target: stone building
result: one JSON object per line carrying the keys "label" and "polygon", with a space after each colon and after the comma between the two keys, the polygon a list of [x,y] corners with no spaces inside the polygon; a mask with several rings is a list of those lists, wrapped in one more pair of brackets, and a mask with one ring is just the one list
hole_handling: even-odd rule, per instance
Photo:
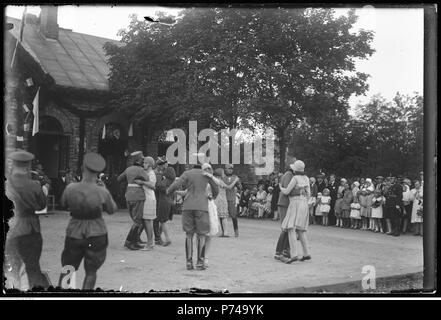
{"label": "stone building", "polygon": [[[115,111],[110,104],[111,95],[109,91],[108,77],[109,69],[103,47],[106,42],[120,43],[116,41],[79,33],[59,27],[57,20],[58,8],[54,6],[42,6],[40,17],[30,14],[26,15],[22,41],[19,42],[21,20],[6,17],[6,22],[13,24],[13,29],[4,32],[4,56],[5,96],[4,100],[5,156],[17,148],[28,150],[35,154],[36,158],[43,166],[45,172],[55,185],[60,178],[60,172],[69,168],[78,173],[81,167],[83,154],[88,151],[99,151],[105,156],[109,164],[106,170],[111,173],[117,173],[125,163],[127,153],[139,148],[139,139],[135,136],[129,137],[129,119]],[[39,87],[39,132],[32,136],[33,120],[33,101]],[[15,49],[16,51],[14,63],[11,68],[11,61]],[[105,126],[105,137],[103,140],[103,130]]]}

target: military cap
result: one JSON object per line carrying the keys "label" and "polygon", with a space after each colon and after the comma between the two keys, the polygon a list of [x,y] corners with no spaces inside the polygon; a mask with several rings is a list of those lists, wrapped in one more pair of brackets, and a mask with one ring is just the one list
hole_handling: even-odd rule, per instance
{"label": "military cap", "polygon": [[225,167],[225,169],[233,169],[234,168],[233,164],[226,164]]}
{"label": "military cap", "polygon": [[32,161],[35,157],[33,154],[23,150],[17,150],[19,151],[15,151],[10,154],[9,157],[12,161],[21,162],[28,162]]}
{"label": "military cap", "polygon": [[384,179],[384,177],[382,176],[377,176],[376,179]]}
{"label": "military cap", "polygon": [[97,173],[103,171],[106,165],[104,158],[100,155],[96,153],[91,152],[84,155],[83,162],[84,166],[89,170]]}

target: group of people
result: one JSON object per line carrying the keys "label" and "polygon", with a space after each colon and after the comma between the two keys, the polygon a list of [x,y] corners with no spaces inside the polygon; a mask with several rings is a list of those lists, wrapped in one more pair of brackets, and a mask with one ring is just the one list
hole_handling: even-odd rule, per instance
{"label": "group of people", "polygon": [[[120,182],[125,180],[127,184],[125,196],[129,213],[133,223],[126,238],[124,246],[131,250],[152,250],[157,243],[167,247],[171,242],[167,222],[172,219],[175,210],[174,197],[178,195],[183,198],[182,209],[182,226],[186,236],[185,244],[186,270],[204,270],[208,267],[207,256],[212,236],[229,237],[228,221],[231,217],[235,237],[239,236],[237,216],[248,210],[257,210],[257,217],[262,217],[268,209],[279,217],[281,222],[281,232],[277,241],[275,259],[288,263],[311,260],[306,233],[310,224],[315,223],[330,225],[332,216],[337,227],[358,228],[397,235],[408,229],[409,222],[415,224],[415,234],[422,235],[423,204],[422,181],[415,181],[413,186],[409,179],[401,179],[376,177],[376,184],[370,179],[353,179],[349,181],[343,178],[338,183],[335,175],[330,175],[328,183],[324,182],[324,175],[308,178],[305,173],[305,164],[297,159],[285,174],[274,177],[266,191],[263,182],[259,186],[259,206],[253,207],[251,197],[246,201],[247,188],[242,188],[239,177],[234,174],[234,167],[230,164],[214,170],[209,163],[196,164],[177,178],[174,169],[162,158],[156,160],[137,151],[131,154],[133,164],[128,167],[117,178]],[[82,181],[67,183],[59,204],[70,212],[71,218],[67,226],[64,247],[61,256],[61,267],[72,266],[76,270],[84,259],[85,276],[82,289],[94,289],[98,270],[105,261],[108,242],[106,225],[102,217],[103,211],[113,215],[117,208],[115,202],[100,176],[106,165],[104,158],[96,153],[88,153],[83,157]],[[48,280],[41,271],[39,261],[42,250],[42,241],[38,212],[46,207],[45,179],[35,179],[31,170],[32,154],[24,150],[11,153],[12,168],[6,182],[6,194],[14,203],[14,216],[11,221],[6,243],[6,262],[15,282],[20,282],[20,267],[24,264],[31,288],[37,286],[48,287]],[[196,268],[193,262],[194,236],[196,235]],[[60,287],[68,273],[62,271],[58,282]],[[297,241],[300,241],[303,253],[298,256]],[[147,242],[140,241],[143,230],[147,235]],[[164,233],[165,241],[161,240]]]}
{"label": "group of people", "polygon": [[334,225],[337,227],[367,230],[398,236],[407,232],[413,227],[415,235],[422,236],[423,208],[423,177],[421,172],[420,179],[413,182],[407,178],[390,176],[386,178],[378,175],[374,180],[370,178],[355,178],[349,179],[341,178],[338,182],[335,175],[331,174],[328,183],[325,183],[323,174],[310,178],[311,196],[309,202],[310,222],[314,224],[320,224],[324,226]]}
{"label": "group of people", "polygon": [[[61,199],[61,206],[69,210],[71,218],[66,229],[64,248],[61,254],[62,271],[67,266],[72,266],[76,271],[84,258],[85,277],[82,288],[87,291],[94,288],[97,276],[97,271],[105,261],[108,240],[106,226],[102,216],[103,211],[112,215],[116,209],[116,205],[107,189],[97,184],[97,176],[105,167],[105,160],[99,155],[95,153],[89,153],[84,156],[81,181],[67,185]],[[46,208],[47,196],[39,180],[33,179],[31,165],[34,155],[28,152],[20,150],[11,153],[9,157],[12,161],[12,166],[5,185],[6,196],[14,203],[14,215],[9,222],[9,227],[5,247],[5,258],[6,268],[10,273],[12,287],[20,289],[21,281],[20,268],[24,265],[28,280],[29,288],[39,287],[46,288],[50,285],[49,279],[42,273],[39,262],[43,246],[38,211]],[[67,270],[60,272],[59,285],[62,286],[64,279],[71,272]]]}

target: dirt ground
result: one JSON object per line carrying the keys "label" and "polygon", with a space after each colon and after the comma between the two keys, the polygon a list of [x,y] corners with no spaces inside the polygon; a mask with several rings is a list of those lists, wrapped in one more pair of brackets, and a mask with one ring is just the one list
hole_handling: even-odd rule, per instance
{"label": "dirt ground", "polygon": [[[363,277],[362,269],[366,264],[374,267],[377,278],[419,273],[423,272],[423,246],[422,237],[407,235],[396,237],[365,231],[311,225],[306,235],[309,237],[312,261],[294,263],[290,265],[279,262],[273,258],[276,243],[280,230],[280,222],[268,220],[239,219],[240,237],[220,238],[214,236],[208,256],[209,269],[202,271],[187,271],[185,267],[184,234],[181,227],[181,217],[177,214],[169,224],[173,242],[169,247],[156,246],[153,251],[129,251],[122,246],[131,223],[127,211],[121,211],[111,216],[105,216],[109,234],[109,243],[106,262],[99,271],[96,286],[106,290],[120,290],[124,292],[138,292],[177,290],[185,293],[191,288],[209,289],[216,292],[245,293],[295,293],[316,291],[329,292],[330,285],[345,283],[361,284]],[[41,222],[43,238],[43,253],[40,261],[43,270],[48,272],[52,284],[56,284],[61,269],[60,258],[64,243],[65,231],[69,218],[67,212],[58,212],[54,214],[41,216]],[[398,286],[402,290],[422,287],[422,276],[409,278],[395,277],[396,281],[380,282],[381,292],[389,292]],[[355,292],[362,289],[360,285],[332,286],[331,292]],[[76,285],[80,288],[84,275],[82,265],[76,276]]]}

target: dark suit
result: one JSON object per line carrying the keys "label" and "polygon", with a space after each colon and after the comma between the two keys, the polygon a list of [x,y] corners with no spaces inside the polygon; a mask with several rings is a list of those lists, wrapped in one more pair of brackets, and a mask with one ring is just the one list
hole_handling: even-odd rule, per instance
{"label": "dark suit", "polygon": [[327,188],[330,190],[331,204],[330,203],[331,206],[329,214],[329,225],[334,225],[335,223],[335,217],[334,208],[337,197],[338,189],[339,185],[336,180],[331,183],[330,181]]}

